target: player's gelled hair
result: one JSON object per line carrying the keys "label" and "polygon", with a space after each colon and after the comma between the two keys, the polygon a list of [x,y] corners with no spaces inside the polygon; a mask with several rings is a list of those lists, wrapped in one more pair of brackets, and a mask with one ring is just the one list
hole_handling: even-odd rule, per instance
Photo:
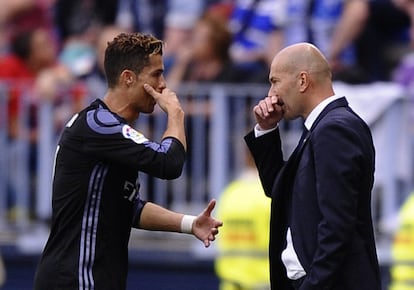
{"label": "player's gelled hair", "polygon": [[135,33],[121,33],[109,42],[105,52],[104,67],[109,89],[116,86],[119,77],[122,71],[127,69],[133,71],[137,74],[139,74],[143,68],[149,64],[149,58],[151,55],[158,54],[162,55],[163,41],[149,34]]}

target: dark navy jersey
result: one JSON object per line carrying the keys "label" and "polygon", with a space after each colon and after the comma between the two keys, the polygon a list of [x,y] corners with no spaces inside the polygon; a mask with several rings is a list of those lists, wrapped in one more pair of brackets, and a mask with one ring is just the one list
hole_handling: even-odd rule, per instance
{"label": "dark navy jersey", "polygon": [[146,202],[139,198],[138,172],[140,171],[162,179],[175,179],[181,174],[185,158],[185,151],[183,146],[176,138],[166,137],[159,143],[150,141],[142,134],[130,127],[123,118],[111,112],[101,100],[97,100],[71,119],[63,132],[56,151],[53,186],[51,232],[38,266],[35,278],[34,290],[65,290],[74,289],[85,290],[126,289],[128,257],[128,245],[131,228],[138,225],[141,212]]}

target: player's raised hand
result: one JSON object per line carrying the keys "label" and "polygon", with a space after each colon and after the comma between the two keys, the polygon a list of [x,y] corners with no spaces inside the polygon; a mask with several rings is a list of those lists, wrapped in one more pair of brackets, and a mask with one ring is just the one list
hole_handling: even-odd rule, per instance
{"label": "player's raised hand", "polygon": [[182,111],[181,105],[177,96],[175,92],[167,88],[164,88],[161,93],[157,92],[153,87],[148,84],[144,84],[144,88],[146,92],[152,96],[162,110],[168,114],[173,112],[177,110]]}

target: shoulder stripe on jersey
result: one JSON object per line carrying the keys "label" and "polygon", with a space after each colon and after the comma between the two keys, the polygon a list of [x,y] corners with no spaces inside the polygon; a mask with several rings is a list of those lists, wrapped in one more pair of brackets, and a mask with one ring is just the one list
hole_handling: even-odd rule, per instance
{"label": "shoulder stripe on jersey", "polygon": [[90,128],[94,131],[100,134],[113,134],[122,132],[122,125],[112,114],[112,113],[106,110],[103,111],[93,110],[87,112],[87,123]]}
{"label": "shoulder stripe on jersey", "polygon": [[92,272],[94,263],[96,243],[96,237],[97,231],[99,210],[103,186],[104,181],[108,170],[108,167],[102,164],[97,164],[93,170],[90,179],[87,199],[84,210],[82,224],[80,244],[79,269],[79,290],[93,290],[95,286]]}

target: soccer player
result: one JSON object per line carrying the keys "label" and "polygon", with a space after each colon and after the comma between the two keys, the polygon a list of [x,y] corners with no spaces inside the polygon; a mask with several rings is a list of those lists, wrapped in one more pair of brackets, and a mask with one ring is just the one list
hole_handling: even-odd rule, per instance
{"label": "soccer player", "polygon": [[[165,231],[192,233],[208,247],[223,223],[210,216],[216,201],[212,199],[205,210],[197,217],[174,212],[153,203],[142,200],[139,194],[138,171],[163,179],[173,179],[180,176],[186,156],[186,141],[184,125],[184,113],[175,93],[167,88],[163,75],[162,41],[150,35],[137,33],[121,33],[108,44],[105,54],[105,67],[108,89],[102,100],[98,99],[76,115],[67,123],[57,147],[53,183],[51,232],[37,268],[34,284],[34,290],[104,289],[125,289],[128,269],[128,245],[131,228]],[[156,104],[168,115],[166,129],[160,143],[148,140],[143,134],[131,127],[141,113],[152,113]]]}

